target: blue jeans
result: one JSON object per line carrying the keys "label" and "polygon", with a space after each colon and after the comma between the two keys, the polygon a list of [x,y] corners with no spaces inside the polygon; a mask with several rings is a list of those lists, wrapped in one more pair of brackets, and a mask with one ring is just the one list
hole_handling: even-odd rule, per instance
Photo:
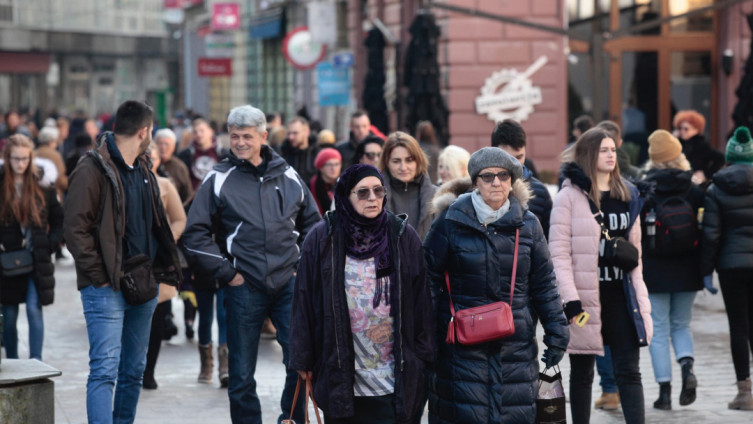
{"label": "blue jeans", "polygon": [[690,323],[692,316],[692,308],[697,291],[664,293],[650,293],[649,296],[652,308],[651,314],[654,327],[654,336],[649,347],[656,383],[670,382],[672,374],[670,351],[669,347],[670,337],[675,352],[675,356],[678,360],[685,357],[694,358],[694,351],[692,333],[690,327]]}
{"label": "blue jeans", "polygon": [[[89,423],[132,423],[135,418],[137,403],[140,394],[153,313],[157,304],[157,297],[141,305],[134,306],[126,303],[120,291],[116,292],[109,286],[97,288],[93,286],[88,286],[80,291],[86,322],[89,341],[89,360],[90,372],[88,377],[86,403]],[[117,386],[113,403],[113,390],[117,379]]]}
{"label": "blue jeans", "polygon": [[226,309],[224,303],[224,288],[217,290],[212,290],[196,289],[195,291],[197,302],[197,310],[199,315],[198,336],[199,345],[206,346],[212,342],[212,326],[214,317],[215,305],[215,293],[216,295],[216,312],[218,327],[218,344],[222,345],[227,343]]}
{"label": "blue jeans", "polygon": [[[44,329],[43,314],[34,280],[30,277],[27,284],[26,299],[26,309],[29,331],[29,344],[30,358],[35,359],[42,360],[42,350],[44,335]],[[18,359],[18,344],[17,321],[19,310],[19,305],[2,305],[3,323],[3,335],[2,339],[6,352],[6,358]]]}
{"label": "blue jeans", "polygon": [[595,360],[597,371],[600,377],[600,384],[603,393],[617,393],[618,389],[614,373],[610,348],[607,344],[604,348],[604,356],[596,356]]}
{"label": "blue jeans", "polygon": [[[261,424],[262,418],[260,401],[256,392],[256,382],[254,378],[261,330],[266,316],[270,317],[277,331],[276,337],[283,350],[283,363],[286,368],[289,360],[288,341],[290,330],[290,321],[294,282],[294,277],[282,288],[274,294],[269,294],[247,282],[239,286],[227,286],[225,296],[227,312],[227,339],[229,351],[229,379],[228,390],[231,418],[234,424],[246,423]],[[278,423],[283,419],[287,419],[291,409],[293,397],[297,381],[297,372],[288,369],[280,404],[282,412],[278,419]],[[299,423],[304,422],[303,403],[299,401],[292,419]]]}

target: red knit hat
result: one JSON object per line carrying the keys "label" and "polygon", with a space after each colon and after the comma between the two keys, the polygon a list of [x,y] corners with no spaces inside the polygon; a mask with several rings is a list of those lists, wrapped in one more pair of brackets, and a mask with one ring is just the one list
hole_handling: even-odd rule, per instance
{"label": "red knit hat", "polygon": [[338,150],[331,148],[325,148],[320,151],[315,158],[314,163],[317,170],[320,170],[324,166],[326,162],[332,159],[336,159],[342,161],[342,157]]}

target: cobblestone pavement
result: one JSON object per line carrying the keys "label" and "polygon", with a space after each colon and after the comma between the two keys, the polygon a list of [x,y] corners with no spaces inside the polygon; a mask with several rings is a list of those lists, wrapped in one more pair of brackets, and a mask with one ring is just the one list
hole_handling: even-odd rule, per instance
{"label": "cobblestone pavement", "polygon": [[[692,326],[695,338],[696,354],[695,370],[699,381],[698,400],[690,406],[679,407],[680,370],[678,364],[674,364],[673,411],[658,411],[651,407],[658,394],[658,386],[654,381],[648,349],[641,349],[641,368],[645,390],[646,414],[648,423],[753,423],[753,412],[730,411],[726,406],[736,393],[734,372],[729,351],[728,328],[721,295],[712,296],[703,291],[696,299]],[[182,319],[175,319],[181,331],[179,335],[163,345],[156,371],[159,390],[142,391],[136,423],[188,424],[199,423],[223,424],[230,423],[228,402],[226,390],[220,388],[217,380],[211,385],[198,384],[199,358],[196,341],[187,341],[184,336]],[[63,375],[55,379],[55,415],[57,423],[86,423],[85,389],[88,367],[88,343],[80,298],[76,289],[75,274],[71,259],[57,262],[57,286],[55,303],[44,308],[46,331],[43,357],[46,363],[61,370]],[[275,423],[279,410],[279,400],[283,382],[282,352],[275,340],[261,341],[256,375],[257,389],[262,405],[264,423]],[[22,358],[28,355],[28,331],[23,306],[19,320],[19,352]],[[620,412],[592,411],[592,423],[600,424],[625,422]],[[566,387],[569,374],[569,366],[567,356],[561,365]],[[174,315],[182,318],[182,302],[174,301]],[[601,392],[595,381],[593,396],[594,400]]]}

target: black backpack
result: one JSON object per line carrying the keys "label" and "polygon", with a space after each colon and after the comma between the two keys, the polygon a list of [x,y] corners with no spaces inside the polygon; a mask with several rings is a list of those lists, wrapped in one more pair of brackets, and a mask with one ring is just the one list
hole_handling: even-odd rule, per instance
{"label": "black backpack", "polygon": [[656,255],[673,256],[681,255],[698,249],[700,231],[695,211],[687,198],[688,192],[683,195],[672,196],[662,199],[655,204],[654,208],[647,213],[646,221],[647,227],[650,223],[649,215],[655,212],[655,235],[651,236],[649,230],[647,229],[648,247],[649,252]]}

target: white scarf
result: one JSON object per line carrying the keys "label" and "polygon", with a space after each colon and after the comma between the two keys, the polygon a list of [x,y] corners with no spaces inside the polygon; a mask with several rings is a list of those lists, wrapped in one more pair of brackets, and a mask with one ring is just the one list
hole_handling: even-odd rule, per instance
{"label": "white scarf", "polygon": [[471,195],[472,199],[472,203],[476,212],[477,218],[482,225],[487,225],[500,219],[510,208],[510,202],[509,197],[503,205],[497,210],[492,209],[483,199],[478,190],[474,190]]}

